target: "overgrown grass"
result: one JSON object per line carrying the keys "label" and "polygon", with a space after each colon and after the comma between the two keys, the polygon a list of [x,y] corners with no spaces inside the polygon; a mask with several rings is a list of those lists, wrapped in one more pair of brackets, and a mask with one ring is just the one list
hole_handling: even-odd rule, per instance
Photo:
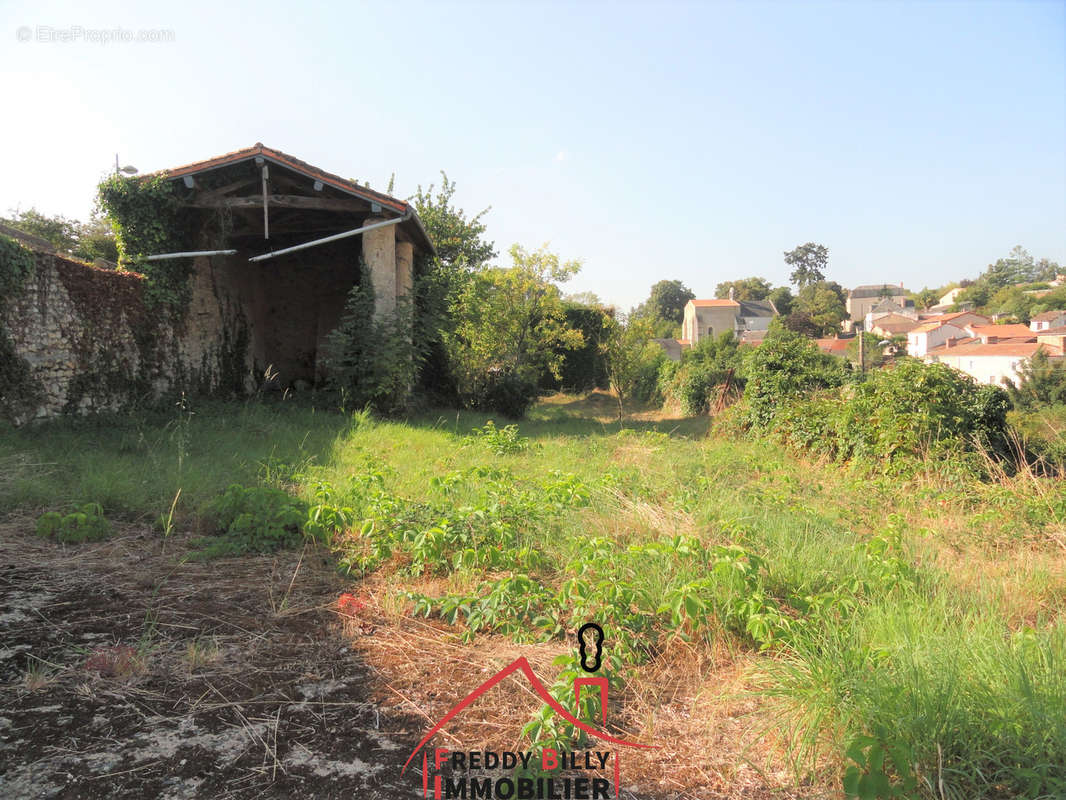
{"label": "overgrown grass", "polygon": [[[444,618],[467,638],[498,632],[524,642],[559,638],[591,618],[604,624],[608,635],[608,671],[616,681],[639,680],[639,667],[682,637],[701,647],[761,653],[753,680],[763,701],[777,709],[799,782],[810,776],[873,796],[982,797],[1055,797],[1066,793],[1066,628],[1061,611],[1066,594],[1066,557],[1058,539],[1066,523],[1066,495],[1061,485],[1032,476],[988,484],[930,471],[907,480],[799,461],[769,442],[707,436],[707,419],[611,421],[614,408],[561,397],[540,405],[516,428],[490,426],[487,415],[449,412],[389,423],[286,404],[177,408],[172,416],[0,431],[0,464],[14,465],[0,484],[0,510],[62,510],[97,501],[111,518],[155,520],[168,513],[180,488],[178,518],[209,521],[223,491],[233,484],[280,489],[296,497],[268,541],[288,540],[301,517],[305,533],[332,544],[339,566],[354,575],[388,571],[400,608]],[[574,733],[545,715],[526,730],[543,742],[566,740]],[[233,502],[229,522],[256,544],[255,507]],[[566,663],[554,693],[573,708]],[[247,495],[271,510],[273,493]],[[426,594],[427,577],[448,588]]]}

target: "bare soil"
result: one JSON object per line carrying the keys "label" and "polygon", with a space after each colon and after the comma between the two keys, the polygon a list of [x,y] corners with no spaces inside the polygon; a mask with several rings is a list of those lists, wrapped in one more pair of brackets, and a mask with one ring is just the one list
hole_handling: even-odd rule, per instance
{"label": "bare soil", "polygon": [[[163,538],[144,527],[125,526],[108,542],[70,547],[35,537],[31,519],[0,523],[0,798],[333,798],[421,797],[420,763],[401,777],[401,767],[426,730],[469,690],[519,654],[528,657],[538,675],[551,677],[551,660],[565,645],[518,646],[499,636],[480,642],[475,652],[442,625],[403,618],[387,605],[388,589],[374,578],[365,584],[341,577],[320,550],[182,564],[190,536]],[[625,699],[638,713],[615,718],[619,731],[652,737],[660,747],[625,763],[622,798],[785,798],[783,775],[766,775],[740,743],[751,739],[752,707],[702,687],[718,685],[736,665],[685,665],[695,678],[681,690],[659,676],[648,682],[664,691]],[[523,749],[518,732],[540,704],[527,687],[516,680],[442,732],[439,745],[459,749]]]}
{"label": "bare soil", "polygon": [[202,797],[402,797],[421,789],[417,775],[400,777],[400,766],[422,733],[423,721],[371,701],[374,676],[342,629],[334,602],[346,585],[320,557],[297,553],[188,564],[176,563],[185,543],[134,529],[101,545],[69,547],[36,539],[25,524],[0,525],[0,795],[5,798]]}

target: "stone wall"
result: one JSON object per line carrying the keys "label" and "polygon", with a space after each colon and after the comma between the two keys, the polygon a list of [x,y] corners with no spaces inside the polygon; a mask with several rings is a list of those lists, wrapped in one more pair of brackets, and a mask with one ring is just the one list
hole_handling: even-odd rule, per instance
{"label": "stone wall", "polygon": [[0,328],[14,347],[14,354],[28,369],[30,386],[20,388],[22,398],[4,398],[3,408],[16,425],[69,413],[80,414],[123,409],[157,400],[169,392],[214,390],[228,383],[235,390],[246,388],[251,375],[246,354],[242,351],[240,315],[222,300],[209,264],[199,265],[192,282],[192,300],[185,315],[145,305],[143,276],[132,273],[103,269],[47,252],[34,252],[35,270],[12,297],[5,298],[0,315]]}

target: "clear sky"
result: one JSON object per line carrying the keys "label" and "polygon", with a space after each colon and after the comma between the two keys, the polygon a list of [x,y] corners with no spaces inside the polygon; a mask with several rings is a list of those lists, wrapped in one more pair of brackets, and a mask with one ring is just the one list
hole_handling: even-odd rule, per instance
{"label": "clear sky", "polygon": [[[828,277],[846,285],[902,281],[912,290],[978,274],[1017,244],[1066,265],[1066,15],[1063,2],[815,3],[811,2],[559,3],[256,2],[76,3],[0,0],[0,215],[17,207],[86,218],[97,181],[119,158],[145,172],[194,161],[260,142],[383,190],[393,171],[401,198],[447,171],[467,212],[493,206],[485,220],[502,256],[514,241],[533,248],[547,241],[563,258],[580,258],[585,266],[568,291],[592,291],[624,308],[643,300],[654,281],[676,277],[705,297],[723,280],[754,275],[787,282],[782,252],[809,240],[830,248]],[[100,42],[94,29],[166,30],[172,42]],[[41,41],[40,27],[83,30],[78,41]]]}

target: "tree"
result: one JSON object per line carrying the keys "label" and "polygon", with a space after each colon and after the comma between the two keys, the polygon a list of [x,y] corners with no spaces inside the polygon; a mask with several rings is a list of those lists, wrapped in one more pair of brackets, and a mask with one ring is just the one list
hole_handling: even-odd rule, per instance
{"label": "tree", "polygon": [[41,213],[32,207],[25,211],[15,211],[12,217],[8,219],[0,219],[0,221],[26,233],[47,240],[58,252],[71,254],[77,245],[80,224],[77,220],[69,219],[59,215],[49,216]]}
{"label": "tree", "polygon": [[[630,315],[627,319],[610,321],[604,354],[608,377],[617,397],[620,419],[624,416],[626,403],[630,401],[643,376],[644,368],[649,361],[661,353],[661,349],[650,341],[653,332],[650,322],[645,318]],[[655,352],[650,354],[650,348],[654,348]]]}
{"label": "tree", "polygon": [[779,315],[787,315],[791,313],[793,304],[795,299],[787,285],[773,289],[766,298],[775,306]]}
{"label": "tree", "polygon": [[809,338],[818,338],[822,333],[821,327],[812,320],[810,314],[800,311],[795,311],[781,318],[781,324],[785,329]]}
{"label": "tree", "polygon": [[46,240],[59,252],[90,261],[100,258],[113,262],[118,260],[117,244],[109,222],[97,208],[88,223],[82,223],[75,219],[69,219],[60,215],[48,216],[31,207],[28,211],[15,211],[10,219],[0,218],[1,222],[26,233]]}
{"label": "tree", "polygon": [[[455,324],[443,334],[448,357],[456,376],[461,397],[472,406],[491,408],[513,416],[521,416],[535,396],[538,377],[544,370],[559,378],[562,361],[561,350],[581,347],[582,333],[568,326],[558,284],[568,280],[581,269],[578,261],[563,262],[545,246],[530,252],[514,244],[510,250],[513,265],[508,268],[486,268],[472,274],[463,284],[452,309]],[[506,396],[506,408],[497,400]]]}
{"label": "tree", "polygon": [[1060,360],[1052,362],[1043,348],[1040,348],[1016,370],[1019,377],[1018,386],[1011,385],[1006,388],[1013,402],[1023,408],[1032,408],[1047,405],[1066,405],[1066,363]]}
{"label": "tree", "polygon": [[595,308],[601,308],[606,305],[597,294],[591,291],[586,291],[563,295],[563,300],[567,303]]}
{"label": "tree", "polygon": [[839,330],[841,321],[847,317],[845,302],[845,291],[834,281],[819,281],[806,284],[799,292],[793,307],[794,312],[798,311],[806,314],[823,335],[829,335]]}
{"label": "tree", "polygon": [[737,280],[723,282],[718,284],[715,291],[715,297],[721,299],[728,298],[730,290],[733,289],[733,300],[750,300],[755,301],[762,300],[768,297],[772,290],[771,282],[759,277],[751,277]]}
{"label": "tree", "polygon": [[1013,285],[1032,282],[1036,279],[1035,260],[1022,246],[1015,246],[1007,257],[999,259],[988,267],[979,280],[993,290]]}
{"label": "tree", "polygon": [[684,317],[684,309],[688,301],[695,298],[695,294],[679,280],[661,280],[652,286],[649,298],[633,312],[638,316],[653,320],[658,319],[667,320],[676,325],[680,325]]}
{"label": "tree", "polygon": [[483,239],[486,229],[481,220],[492,208],[488,206],[468,220],[463,209],[453,207],[452,200],[455,190],[455,182],[448,179],[446,173],[441,170],[442,181],[440,189],[434,194],[435,187],[432,183],[425,191],[420,184],[416,194],[410,198],[427,233],[437,251],[437,257],[444,266],[476,270],[481,268],[497,256],[494,243]]}
{"label": "tree", "polygon": [[824,274],[828,257],[828,249],[822,245],[809,242],[783,254],[786,263],[793,268],[790,277],[791,282],[802,288],[810,284],[824,280]]}
{"label": "tree", "polygon": [[911,293],[911,298],[914,302],[916,308],[925,309],[938,303],[940,298],[944,292],[926,287],[923,287],[922,291],[915,293]]}

